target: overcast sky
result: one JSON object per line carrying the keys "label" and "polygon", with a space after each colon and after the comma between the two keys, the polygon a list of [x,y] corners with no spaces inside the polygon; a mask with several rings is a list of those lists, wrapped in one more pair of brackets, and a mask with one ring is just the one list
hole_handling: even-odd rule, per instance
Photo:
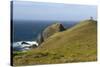
{"label": "overcast sky", "polygon": [[13,6],[14,7],[13,10],[13,19],[16,20],[50,20],[65,21],[77,21],[87,19],[91,16],[95,18],[96,20],[97,18],[97,13],[96,15],[97,11],[97,7],[95,6],[79,5],[75,5],[69,4],[71,5],[67,4],[63,4],[59,3],[61,4],[55,3],[45,3],[39,2],[23,1],[14,1]]}

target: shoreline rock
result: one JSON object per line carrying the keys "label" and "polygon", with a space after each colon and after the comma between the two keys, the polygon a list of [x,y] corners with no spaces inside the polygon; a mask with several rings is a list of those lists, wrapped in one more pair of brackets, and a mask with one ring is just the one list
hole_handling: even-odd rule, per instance
{"label": "shoreline rock", "polygon": [[59,23],[55,23],[51,25],[50,25],[43,30],[43,32],[38,35],[37,40],[37,41],[39,45],[43,42],[49,37],[58,32],[64,31],[65,29],[63,25]]}

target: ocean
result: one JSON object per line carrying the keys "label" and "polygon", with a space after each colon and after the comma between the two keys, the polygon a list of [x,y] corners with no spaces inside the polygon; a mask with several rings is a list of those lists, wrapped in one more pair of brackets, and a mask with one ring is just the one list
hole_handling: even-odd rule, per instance
{"label": "ocean", "polygon": [[[19,47],[22,47],[18,45],[22,45],[18,43],[23,41],[27,42],[25,41],[36,41],[37,40],[37,36],[48,26],[56,22],[54,21],[23,21],[15,20],[17,21],[13,21],[13,26],[12,24],[13,28],[12,26],[13,30],[13,36],[12,34],[13,38],[13,43],[12,41],[15,50],[15,48],[19,49]],[[63,24],[64,27],[67,28],[68,28],[76,24],[75,22],[71,21],[55,21],[60,23]]]}

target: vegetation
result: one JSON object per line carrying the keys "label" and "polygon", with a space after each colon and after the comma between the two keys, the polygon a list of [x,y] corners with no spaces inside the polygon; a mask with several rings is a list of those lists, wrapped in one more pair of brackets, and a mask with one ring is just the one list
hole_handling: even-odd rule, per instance
{"label": "vegetation", "polygon": [[15,53],[13,58],[14,65],[28,65],[45,64],[50,64],[54,63],[52,64],[59,63],[78,62],[95,61],[97,60],[97,22],[93,20],[84,20],[86,21],[81,21],[81,22],[77,24],[73,27],[61,32],[58,32],[53,35],[49,37],[38,47],[29,51],[22,53],[24,52],[20,53]]}

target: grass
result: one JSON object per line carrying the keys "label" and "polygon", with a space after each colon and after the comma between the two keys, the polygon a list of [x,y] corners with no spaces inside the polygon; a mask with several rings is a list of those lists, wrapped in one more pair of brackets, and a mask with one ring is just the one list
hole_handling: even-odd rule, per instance
{"label": "grass", "polygon": [[64,63],[81,62],[92,61],[96,61],[97,59],[97,25],[96,21],[86,20],[87,21],[83,21],[73,27],[68,29],[68,30],[61,32],[56,33],[48,38],[46,41],[41,44],[38,48],[30,50],[30,51],[22,53],[19,52],[14,54],[13,61],[14,61],[14,65],[28,65],[45,64],[49,64]]}

